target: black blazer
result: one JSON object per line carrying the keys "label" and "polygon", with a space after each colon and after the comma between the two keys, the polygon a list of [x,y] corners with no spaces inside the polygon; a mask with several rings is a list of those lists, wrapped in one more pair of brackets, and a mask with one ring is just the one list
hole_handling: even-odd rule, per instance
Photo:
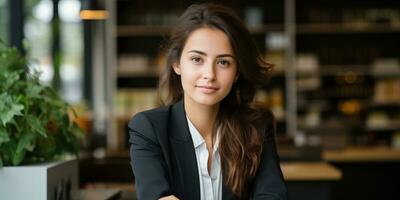
{"label": "black blazer", "polygon": [[[128,126],[129,130],[131,149],[131,164],[135,178],[137,196],[139,200],[153,200],[170,195],[174,195],[181,200],[200,200],[200,189],[196,157],[194,147],[189,130],[182,100],[176,104],[139,113],[133,117]],[[279,163],[279,158],[276,151],[273,122],[270,120],[256,128],[260,131],[267,133],[264,142],[261,164],[253,183],[252,187],[252,199],[279,200],[288,199],[287,190],[283,178]],[[222,195],[222,199],[227,200],[231,200],[236,199],[228,188],[223,187]]]}

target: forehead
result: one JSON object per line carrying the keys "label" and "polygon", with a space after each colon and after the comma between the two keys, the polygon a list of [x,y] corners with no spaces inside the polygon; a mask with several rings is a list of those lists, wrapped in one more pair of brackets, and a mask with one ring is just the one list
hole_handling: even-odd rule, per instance
{"label": "forehead", "polygon": [[183,49],[183,53],[187,53],[188,51],[195,50],[204,52],[208,55],[231,54],[233,55],[232,47],[229,39],[227,35],[219,29],[205,27],[197,29],[190,34],[187,40]]}

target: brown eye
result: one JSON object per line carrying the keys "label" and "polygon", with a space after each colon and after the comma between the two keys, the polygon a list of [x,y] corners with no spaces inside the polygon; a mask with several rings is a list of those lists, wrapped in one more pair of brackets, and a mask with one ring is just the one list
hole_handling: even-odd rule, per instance
{"label": "brown eye", "polygon": [[202,63],[202,58],[198,57],[191,57],[191,59],[192,63],[197,65]]}
{"label": "brown eye", "polygon": [[226,67],[230,65],[230,62],[227,60],[222,59],[218,61],[217,64],[220,65],[225,66]]}

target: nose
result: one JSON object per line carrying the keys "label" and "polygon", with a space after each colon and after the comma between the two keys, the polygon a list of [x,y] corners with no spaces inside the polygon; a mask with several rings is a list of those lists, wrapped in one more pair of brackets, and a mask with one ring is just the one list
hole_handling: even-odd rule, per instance
{"label": "nose", "polygon": [[215,67],[213,63],[208,63],[204,66],[203,75],[203,79],[210,80],[214,80],[215,78]]}

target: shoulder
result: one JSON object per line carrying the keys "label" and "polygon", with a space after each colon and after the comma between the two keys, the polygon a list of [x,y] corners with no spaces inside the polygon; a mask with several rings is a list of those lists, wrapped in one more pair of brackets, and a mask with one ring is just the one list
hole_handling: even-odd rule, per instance
{"label": "shoulder", "polygon": [[168,120],[168,115],[170,108],[170,106],[164,106],[166,107],[162,107],[144,111],[138,113],[133,116],[128,125],[129,129],[136,132],[143,133],[149,132],[149,130],[152,130],[161,128]]}
{"label": "shoulder", "polygon": [[168,115],[168,113],[170,106],[163,106],[165,107],[161,107],[148,110],[140,112],[134,115],[130,121],[130,124],[138,120],[141,121],[139,120],[147,119],[152,121],[156,120],[156,121]]}

